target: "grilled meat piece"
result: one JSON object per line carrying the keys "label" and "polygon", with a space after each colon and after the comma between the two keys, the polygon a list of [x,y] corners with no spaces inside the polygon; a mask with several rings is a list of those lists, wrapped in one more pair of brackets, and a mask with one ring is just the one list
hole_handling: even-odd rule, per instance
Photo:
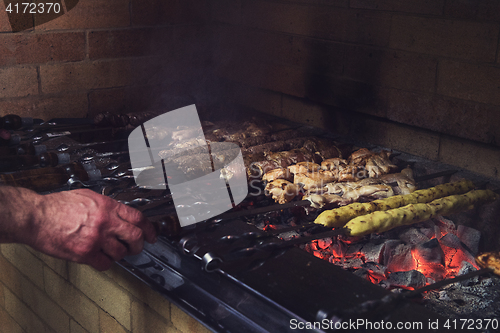
{"label": "grilled meat piece", "polygon": [[376,199],[381,199],[390,197],[394,195],[394,191],[393,191],[392,187],[384,184],[379,184],[377,185],[366,185],[352,190],[345,193],[342,197],[346,199],[349,199],[353,201],[358,201],[361,197],[365,198]]}
{"label": "grilled meat piece", "polygon": [[312,162],[300,162],[296,164],[289,166],[288,167],[289,172],[293,174],[303,173],[312,172],[319,172],[321,168],[319,164]]}
{"label": "grilled meat piece", "polygon": [[322,194],[324,195],[316,194],[312,194],[307,196],[306,196],[302,199],[305,200],[309,200],[311,203],[311,207],[316,208],[322,208],[326,206],[331,205],[342,206],[351,203],[350,199],[345,199],[341,196],[334,194]]}
{"label": "grilled meat piece", "polygon": [[267,154],[268,160],[277,161],[280,165],[280,167],[285,168],[293,164],[301,162],[306,162],[310,161],[317,162],[321,162],[320,157],[309,150],[303,147],[301,148],[294,149],[287,151],[283,151],[271,153]]}
{"label": "grilled meat piece", "polygon": [[395,189],[396,194],[408,194],[414,192],[416,189],[416,184],[413,178],[413,170],[409,167],[403,169],[400,173],[396,173],[384,175],[379,178],[381,180],[385,183],[391,183],[395,182],[399,185]]}
{"label": "grilled meat piece", "polygon": [[270,182],[276,179],[284,179],[288,181],[293,181],[293,174],[288,171],[290,170],[287,169],[279,168],[266,172],[262,178],[262,180],[266,182]]}
{"label": "grilled meat piece", "polygon": [[279,203],[282,204],[289,202],[298,195],[301,190],[299,186],[288,181],[283,179],[277,179],[270,182],[266,185],[265,189],[266,193],[272,195],[272,198]]}
{"label": "grilled meat piece", "polygon": [[324,170],[332,171],[337,170],[342,170],[348,166],[348,164],[346,160],[341,158],[330,158],[321,162],[321,168]]}
{"label": "grilled meat piece", "polygon": [[329,171],[320,170],[316,172],[311,172],[299,173],[295,174],[294,179],[294,184],[302,184],[304,189],[307,190],[324,187],[326,184],[336,180],[335,175]]}

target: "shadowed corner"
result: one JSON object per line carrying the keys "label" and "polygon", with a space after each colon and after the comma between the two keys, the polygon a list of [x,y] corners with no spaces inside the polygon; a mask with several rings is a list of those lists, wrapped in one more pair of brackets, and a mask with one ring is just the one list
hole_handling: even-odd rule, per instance
{"label": "shadowed corner", "polygon": [[35,1],[26,6],[26,0],[20,0],[14,1],[4,0],[6,11],[12,31],[13,32],[18,32],[32,29],[37,26],[41,25],[60,17],[72,9],[78,4],[79,0],[54,0],[50,2],[50,6],[48,2],[40,1]]}

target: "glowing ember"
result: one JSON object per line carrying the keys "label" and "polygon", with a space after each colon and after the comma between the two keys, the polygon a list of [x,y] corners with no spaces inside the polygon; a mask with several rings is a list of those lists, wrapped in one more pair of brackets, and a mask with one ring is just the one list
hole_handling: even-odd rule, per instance
{"label": "glowing ember", "polygon": [[479,240],[479,231],[460,225],[457,229],[452,221],[442,218],[428,221],[408,227],[360,239],[351,239],[344,237],[339,237],[316,240],[305,245],[304,249],[317,257],[350,270],[354,270],[354,273],[376,284],[382,285],[388,288],[400,287],[408,289],[414,289],[433,282],[456,276],[461,268],[468,262],[478,269],[474,256],[477,251]]}

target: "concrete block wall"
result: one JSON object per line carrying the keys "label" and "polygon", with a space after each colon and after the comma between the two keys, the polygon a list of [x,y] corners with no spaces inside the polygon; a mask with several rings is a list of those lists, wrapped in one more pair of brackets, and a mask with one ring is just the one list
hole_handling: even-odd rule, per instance
{"label": "concrete block wall", "polygon": [[214,35],[214,72],[219,81],[218,89],[226,92],[225,98],[239,105],[331,130],[366,142],[383,145],[468,169],[492,177],[500,178],[500,61],[499,48],[500,26],[500,1],[482,0],[413,0],[409,1],[377,0],[215,0],[211,2]]}
{"label": "concrete block wall", "polygon": [[88,266],[71,263],[44,255],[25,246],[16,244],[2,244],[0,258],[0,333],[132,333],[155,332],[192,333],[208,333],[208,329],[117,265],[105,272],[98,272]]}

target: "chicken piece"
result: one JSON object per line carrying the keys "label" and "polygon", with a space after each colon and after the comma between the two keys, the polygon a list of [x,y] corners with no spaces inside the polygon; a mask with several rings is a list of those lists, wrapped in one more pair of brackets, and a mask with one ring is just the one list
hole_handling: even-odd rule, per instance
{"label": "chicken piece", "polygon": [[292,165],[288,167],[288,171],[293,174],[302,173],[314,172],[318,172],[321,168],[319,164],[312,162],[299,162],[298,164]]}
{"label": "chicken piece", "polygon": [[350,199],[352,201],[358,201],[362,197],[366,198],[379,199],[387,198],[393,196],[394,192],[391,186],[381,184],[377,185],[368,185],[362,186],[356,189],[353,189],[344,193],[342,197],[346,199]]}
{"label": "chicken piece", "polygon": [[393,172],[397,170],[397,166],[392,163],[389,158],[391,152],[383,151],[377,154],[374,154],[366,159],[366,163],[365,166],[368,172],[368,177],[376,178],[389,173]]}
{"label": "chicken piece", "polygon": [[304,195],[303,200],[309,200],[311,203],[311,207],[319,209],[324,207],[328,205],[332,205],[335,204],[338,206],[342,206],[351,203],[351,201],[342,197],[338,195],[332,194],[322,194],[324,195],[316,194],[311,194],[306,196],[305,197]]}
{"label": "chicken piece", "polygon": [[357,166],[353,165],[348,165],[347,167],[340,171],[339,170],[338,177],[338,181],[341,182],[351,182],[358,181],[361,179],[367,178],[366,170],[362,167]]}
{"label": "chicken piece", "polygon": [[359,188],[365,186],[381,184],[384,182],[379,179],[370,178],[366,178],[359,181],[353,182],[344,182],[330,183],[326,184],[325,188],[327,193],[331,194],[335,194],[342,195],[348,192]]}
{"label": "chicken piece", "polygon": [[300,186],[299,186],[288,181],[283,179],[277,179],[270,182],[266,185],[265,190],[267,195],[271,195],[274,200],[281,204],[289,202],[299,194],[300,190]]}
{"label": "chicken piece", "polygon": [[288,169],[278,168],[273,170],[272,170],[265,173],[262,178],[263,181],[269,182],[273,181],[277,179],[284,179],[289,181],[293,181],[293,174],[290,173]]}
{"label": "chicken piece", "polygon": [[295,174],[294,179],[294,184],[303,184],[303,188],[306,190],[317,188],[323,188],[325,184],[330,183],[336,180],[336,176],[330,171],[319,170],[318,172],[313,172],[301,173]]}
{"label": "chicken piece", "polygon": [[399,173],[389,174],[381,176],[380,179],[385,183],[391,183],[395,182],[399,185],[395,188],[396,194],[410,194],[416,190],[416,184],[413,178],[413,173],[412,168],[408,167],[404,169]]}
{"label": "chicken piece", "polygon": [[293,149],[288,151],[283,151],[266,154],[267,159],[278,162],[280,166],[284,168],[289,166],[300,162],[313,161],[320,159],[320,157],[316,155],[304,147],[302,148]]}
{"label": "chicken piece", "polygon": [[348,161],[349,164],[358,164],[362,162],[362,160],[363,160],[373,155],[374,153],[369,150],[365,148],[362,148],[354,152],[349,156]]}
{"label": "chicken piece", "polygon": [[346,160],[339,158],[330,158],[332,159],[328,159],[321,162],[321,169],[329,171],[340,170],[341,170],[345,169],[348,165]]}

